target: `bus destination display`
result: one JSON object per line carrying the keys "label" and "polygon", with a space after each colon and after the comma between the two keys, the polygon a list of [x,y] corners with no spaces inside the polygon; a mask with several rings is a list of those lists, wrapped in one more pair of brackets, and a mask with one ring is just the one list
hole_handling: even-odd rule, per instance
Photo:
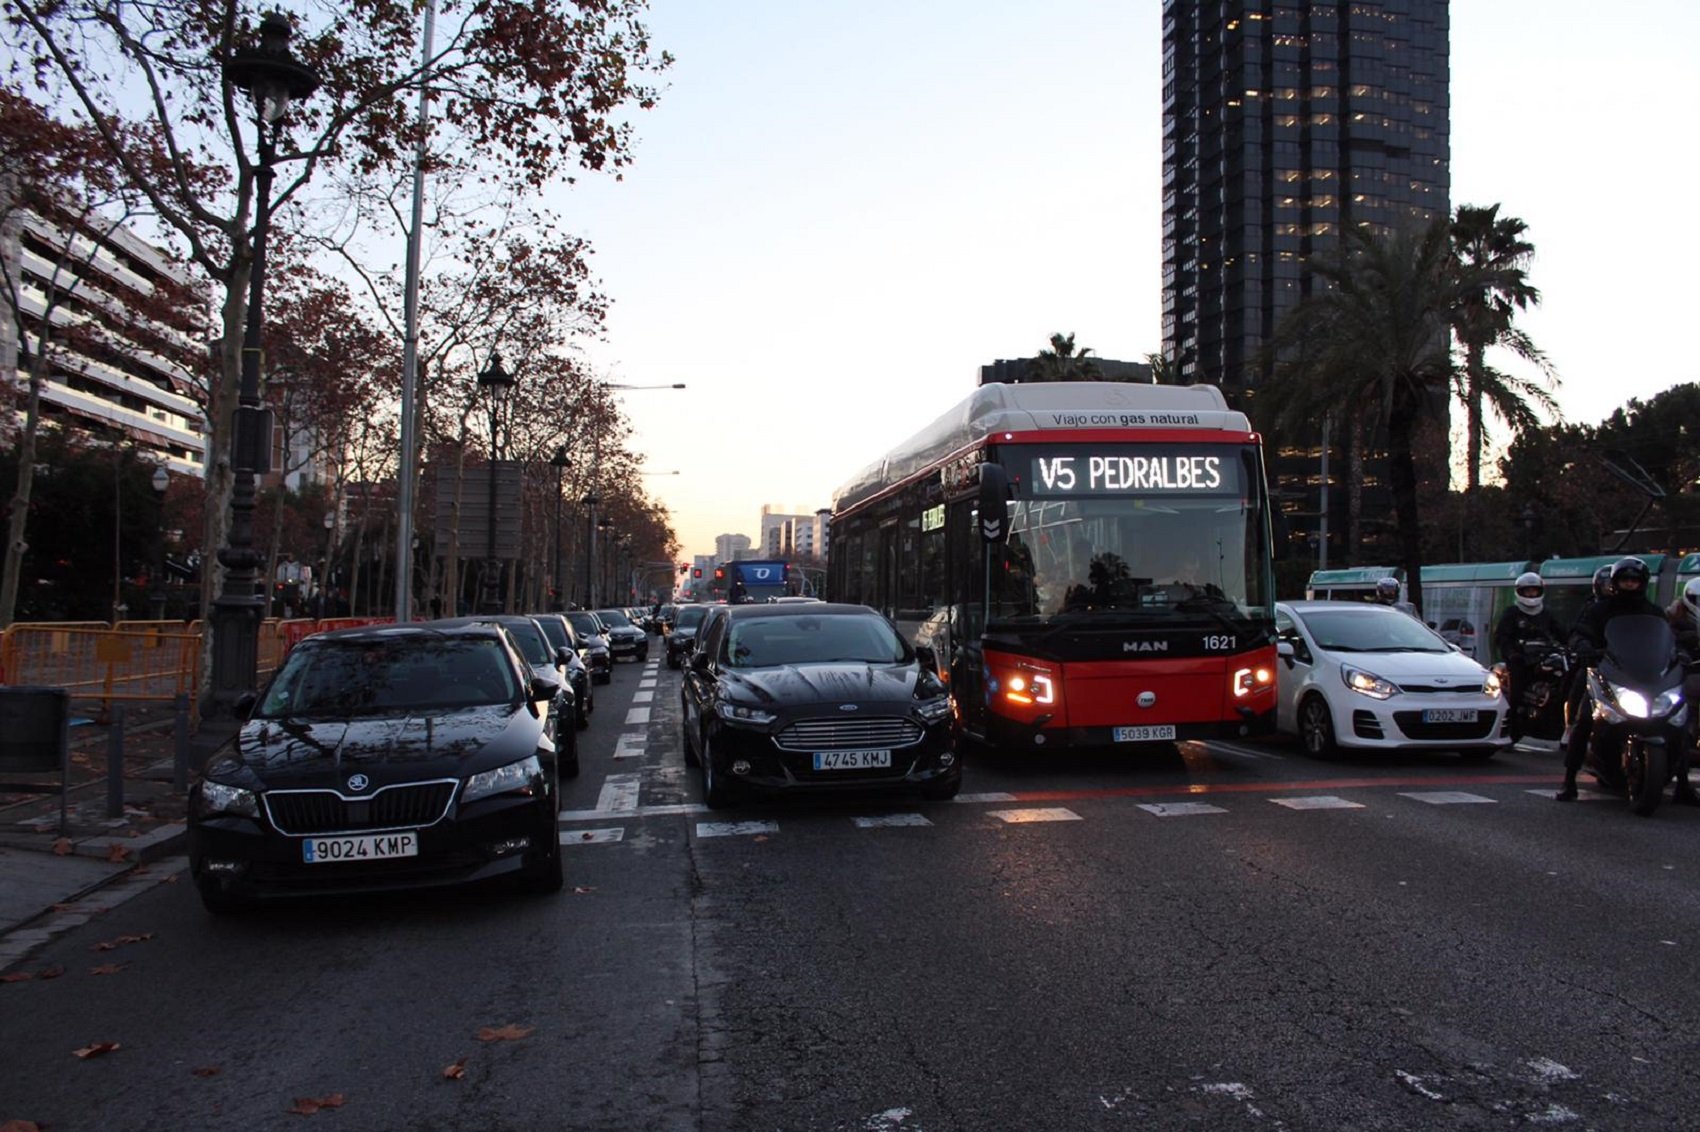
{"label": "bus destination display", "polygon": [[1239,462],[1233,449],[1204,452],[1194,449],[1121,450],[1091,450],[1051,451],[1031,457],[1023,493],[1033,497],[1145,494],[1241,495]]}

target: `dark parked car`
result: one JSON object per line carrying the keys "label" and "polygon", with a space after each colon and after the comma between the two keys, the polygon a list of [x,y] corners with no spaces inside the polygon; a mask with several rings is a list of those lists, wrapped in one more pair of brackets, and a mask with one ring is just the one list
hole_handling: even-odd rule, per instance
{"label": "dark parked car", "polygon": [[590,715],[594,712],[594,690],[590,671],[581,654],[577,637],[572,625],[563,614],[555,612],[533,614],[532,618],[538,623],[562,664],[576,697],[578,727],[582,729],[588,727]]}
{"label": "dark parked car", "polygon": [[728,607],[707,626],[689,663],[682,693],[686,763],[701,767],[705,803],[712,808],[725,808],[746,792],[826,791],[875,787],[917,789],[930,800],[955,797],[963,772],[952,746],[952,711],[947,689],[887,619],[864,605],[816,604],[755,604]]}
{"label": "dark parked car", "polygon": [[555,682],[561,686],[561,692],[551,703],[552,718],[558,721],[562,732],[556,738],[558,764],[561,778],[576,778],[579,773],[576,732],[578,728],[576,692],[560,666],[559,658],[541,626],[532,618],[521,615],[486,614],[427,623],[439,627],[458,627],[464,624],[496,624],[509,633],[522,659],[529,667],[533,677]]}
{"label": "dark parked car", "polygon": [[686,604],[678,607],[675,622],[666,639],[666,660],[668,667],[677,669],[687,659],[694,645],[697,631],[707,610],[707,606],[699,604]]}
{"label": "dark parked car", "polygon": [[609,684],[612,677],[612,654],[602,623],[593,612],[585,610],[574,610],[563,614],[573,628],[579,642],[582,657],[590,670],[594,683]]}
{"label": "dark parked car", "polygon": [[559,683],[531,676],[505,630],[485,623],[450,627],[407,623],[318,634],[295,647],[261,697],[246,696],[237,705],[250,713],[232,748],[214,757],[192,787],[189,800],[190,872],[209,911],[235,911],[260,898],[385,890],[455,884],[511,875],[535,891],[557,891],[562,884],[556,732],[546,707]]}
{"label": "dark parked car", "polygon": [[601,609],[596,611],[596,615],[606,628],[611,653],[616,661],[626,658],[642,661],[647,660],[648,648],[647,634],[623,609]]}

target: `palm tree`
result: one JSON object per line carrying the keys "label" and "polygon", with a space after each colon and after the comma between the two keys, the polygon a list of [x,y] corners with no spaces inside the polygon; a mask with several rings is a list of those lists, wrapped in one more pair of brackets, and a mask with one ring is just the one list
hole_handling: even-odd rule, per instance
{"label": "palm tree", "polygon": [[1277,365],[1257,400],[1273,426],[1292,435],[1315,427],[1326,413],[1356,415],[1387,430],[1389,483],[1394,505],[1397,541],[1411,600],[1420,609],[1421,545],[1413,439],[1418,422],[1450,387],[1452,371],[1448,317],[1456,290],[1447,216],[1440,216],[1425,227],[1377,235],[1366,226],[1345,229],[1340,246],[1312,257],[1307,266],[1315,284],[1313,293],[1293,308],[1278,326],[1269,350]]}
{"label": "palm tree", "polygon": [[1541,423],[1536,406],[1556,420],[1561,416],[1555,401],[1542,382],[1512,377],[1486,365],[1485,354],[1490,347],[1503,347],[1538,367],[1548,386],[1558,384],[1549,360],[1513,322],[1516,313],[1540,302],[1540,292],[1528,282],[1526,269],[1535,249],[1524,237],[1528,225],[1517,217],[1499,216],[1499,203],[1486,207],[1460,205],[1451,222],[1452,257],[1459,284],[1449,316],[1453,330],[1464,349],[1464,368],[1455,381],[1455,392],[1466,410],[1467,492],[1473,497],[1479,489],[1484,436],[1484,403],[1509,426],[1514,436]]}
{"label": "palm tree", "polygon": [[1145,355],[1145,361],[1151,370],[1151,383],[1156,384],[1172,385],[1180,383],[1179,378],[1178,367],[1174,359],[1161,352],[1153,352]]}
{"label": "palm tree", "polygon": [[1055,333],[1050,338],[1051,349],[1039,353],[1029,364],[1029,380],[1045,382],[1094,381],[1103,379],[1096,359],[1088,357],[1093,351],[1089,348],[1076,348],[1074,334]]}

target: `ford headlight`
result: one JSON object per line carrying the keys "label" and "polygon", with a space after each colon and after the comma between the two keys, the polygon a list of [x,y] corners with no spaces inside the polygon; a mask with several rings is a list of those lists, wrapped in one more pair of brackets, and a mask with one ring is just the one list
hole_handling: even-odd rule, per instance
{"label": "ford headlight", "polygon": [[462,793],[462,802],[469,802],[497,794],[529,790],[533,781],[542,774],[540,761],[533,755],[519,761],[478,773],[468,779]]}
{"label": "ford headlight", "polygon": [[923,720],[930,723],[939,721],[948,717],[951,713],[951,707],[948,695],[917,703],[917,712]]}
{"label": "ford headlight", "polygon": [[202,780],[198,793],[200,814],[205,815],[224,813],[257,818],[259,812],[257,795],[251,790],[230,786],[210,780]]}
{"label": "ford headlight", "polygon": [[758,708],[724,702],[720,702],[715,705],[716,713],[725,721],[759,726],[773,723],[777,719],[776,715]]}
{"label": "ford headlight", "polygon": [[1342,677],[1346,685],[1354,691],[1379,700],[1387,700],[1398,692],[1396,685],[1372,673],[1348,666],[1341,669]]}

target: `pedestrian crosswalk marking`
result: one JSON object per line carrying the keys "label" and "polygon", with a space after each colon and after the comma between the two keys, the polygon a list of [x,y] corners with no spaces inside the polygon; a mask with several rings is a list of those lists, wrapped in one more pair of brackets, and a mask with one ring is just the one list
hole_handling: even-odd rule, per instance
{"label": "pedestrian crosswalk marking", "polygon": [[612,757],[618,759],[641,757],[645,752],[647,740],[647,732],[625,732],[619,737],[616,748]]}
{"label": "pedestrian crosswalk marking", "polygon": [[1433,805],[1471,804],[1493,804],[1496,799],[1461,791],[1431,791],[1427,792],[1400,792],[1400,796]]}
{"label": "pedestrian crosswalk marking", "polygon": [[[1577,801],[1585,802],[1618,801],[1622,800],[1619,796],[1592,789],[1579,789]],[[1533,795],[1548,798],[1555,797],[1557,790],[1549,788],[1528,789],[1524,792]]]}
{"label": "pedestrian crosswalk marking", "polygon": [[559,842],[562,846],[581,844],[599,844],[619,842],[624,839],[624,827],[587,830],[560,831]]}
{"label": "pedestrian crosswalk marking", "polygon": [[646,675],[640,682],[638,686],[638,692],[652,691],[656,685],[655,679],[651,676]]}
{"label": "pedestrian crosswalk marking", "polygon": [[642,778],[641,773],[607,775],[599,795],[597,810],[606,813],[629,813],[637,810]]}
{"label": "pedestrian crosswalk marking", "polygon": [[1362,804],[1335,796],[1315,796],[1311,797],[1269,798],[1272,803],[1294,810],[1353,809],[1365,808]]}
{"label": "pedestrian crosswalk marking", "polygon": [[633,704],[646,704],[652,701],[654,694],[652,690],[646,690],[640,689],[634,693],[633,700]]}
{"label": "pedestrian crosswalk marking", "polygon": [[778,823],[770,821],[747,821],[743,822],[698,822],[695,833],[699,839],[716,837],[769,835],[778,832]]}
{"label": "pedestrian crosswalk marking", "polygon": [[885,815],[853,818],[854,825],[859,829],[894,827],[928,827],[934,824],[923,815],[916,813],[898,813]]}
{"label": "pedestrian crosswalk marking", "polygon": [[994,811],[988,811],[989,815],[1008,824],[1018,824],[1063,821],[1078,821],[1082,819],[1079,815],[1065,808],[1056,807],[1052,808],[1034,808]]}
{"label": "pedestrian crosswalk marking", "polygon": [[969,803],[1012,802],[1017,799],[1013,794],[1001,792],[987,792],[985,793],[960,794],[953,800],[958,803]]}
{"label": "pedestrian crosswalk marking", "polygon": [[1137,807],[1159,817],[1195,816],[1209,814],[1227,813],[1227,809],[1207,803],[1191,802],[1181,802],[1177,803],[1141,803]]}
{"label": "pedestrian crosswalk marking", "polygon": [[651,709],[647,706],[635,707],[628,710],[625,722],[628,725],[647,724],[650,720]]}

